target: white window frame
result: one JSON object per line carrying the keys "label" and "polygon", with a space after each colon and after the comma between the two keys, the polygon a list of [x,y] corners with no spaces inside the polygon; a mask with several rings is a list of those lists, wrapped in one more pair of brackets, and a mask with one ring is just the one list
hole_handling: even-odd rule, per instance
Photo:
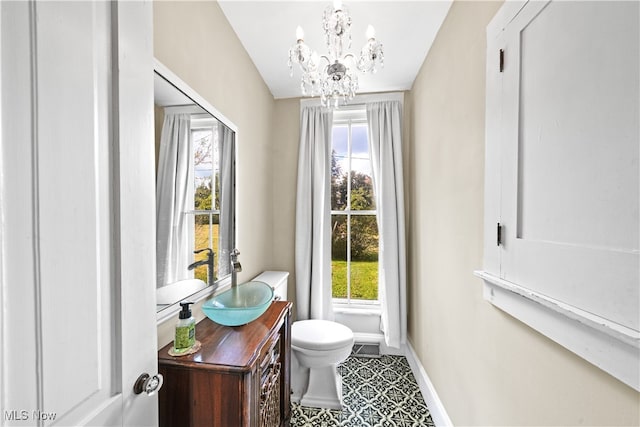
{"label": "white window frame", "polygon": [[[344,215],[347,219],[347,294],[347,298],[331,298],[335,307],[351,308],[364,307],[380,307],[379,292],[378,288],[378,297],[374,300],[353,299],[351,296],[351,220],[352,216],[376,216],[377,220],[377,210],[351,210],[351,179],[347,180],[347,207],[343,210],[331,210],[330,215]],[[353,125],[367,125],[366,109],[361,105],[356,105],[351,107],[344,107],[340,110],[334,112],[333,117],[332,129],[338,126],[347,126],[348,132],[347,142],[348,162],[348,167],[347,174],[351,174],[352,150],[352,134],[351,129]]]}
{"label": "white window frame", "polygon": [[[189,217],[189,230],[188,243],[190,248],[188,264],[195,262],[195,255],[193,252],[195,244],[195,219],[197,215],[208,215],[209,219],[209,228],[208,247],[212,249],[216,255],[214,259],[214,270],[219,272],[219,268],[218,248],[213,248],[213,215],[220,215],[220,209],[198,210],[194,209],[183,212]],[[199,130],[204,130],[211,129],[212,133],[212,138],[215,138],[217,120],[208,114],[192,114],[190,122],[190,141],[193,147],[193,132]],[[193,206],[195,195],[195,149],[192,154],[191,162],[192,170],[194,170],[191,192],[191,206]],[[212,207],[216,206],[215,199],[216,177],[215,170],[212,170]],[[215,273],[215,281],[218,282],[221,278]],[[219,155],[219,152],[212,153],[212,163],[216,164],[213,158],[213,154]],[[212,151],[215,151],[213,141],[212,143]]]}

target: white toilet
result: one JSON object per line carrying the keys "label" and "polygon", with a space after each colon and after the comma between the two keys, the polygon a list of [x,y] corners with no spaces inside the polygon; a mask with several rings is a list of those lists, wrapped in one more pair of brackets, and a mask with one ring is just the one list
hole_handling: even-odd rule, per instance
{"label": "white toilet", "polygon": [[[353,332],[348,327],[335,322],[324,320],[302,320],[292,323],[291,339],[293,354],[299,365],[299,375],[308,376],[307,386],[300,400],[300,405],[323,408],[342,409],[342,384],[341,377],[336,368],[338,364],[347,359],[351,352],[354,340]],[[292,389],[293,385],[295,372],[292,372]]]}
{"label": "white toilet", "polygon": [[[305,406],[335,409],[342,409],[342,381],[336,366],[350,355],[354,340],[353,332],[348,327],[335,322],[323,320],[302,320],[292,323],[291,340],[292,345],[291,372],[291,387],[292,391],[291,400]],[[288,272],[267,271],[252,279],[267,283],[273,287],[275,295],[283,300],[287,300],[287,286]]]}

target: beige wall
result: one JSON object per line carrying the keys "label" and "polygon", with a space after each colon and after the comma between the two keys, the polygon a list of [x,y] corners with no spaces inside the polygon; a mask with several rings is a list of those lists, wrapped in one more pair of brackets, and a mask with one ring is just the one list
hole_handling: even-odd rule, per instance
{"label": "beige wall", "polygon": [[[215,1],[155,1],[153,5],[154,25],[154,56],[195,90],[238,127],[237,184],[237,246],[241,252],[240,259],[244,270],[239,275],[239,280],[248,280],[268,268],[272,263],[273,244],[272,215],[273,211],[271,173],[271,128],[274,117],[274,99],[242,45]],[[160,326],[159,331],[159,344],[171,342],[173,329]]]}
{"label": "beige wall", "polygon": [[485,78],[485,28],[501,4],[497,2],[455,2],[415,82],[410,96],[411,118],[408,175],[412,208],[409,221],[409,338],[455,425],[638,425],[640,421],[640,395],[633,390],[484,301],[482,297],[482,282],[471,273],[482,266],[482,250]]}
{"label": "beige wall", "polygon": [[273,173],[272,177],[274,212],[272,225],[273,233],[273,261],[270,269],[290,272],[288,294],[289,300],[295,300],[295,216],[297,179],[298,145],[300,134],[300,98],[275,100],[274,122],[271,141],[273,153],[272,163]]}

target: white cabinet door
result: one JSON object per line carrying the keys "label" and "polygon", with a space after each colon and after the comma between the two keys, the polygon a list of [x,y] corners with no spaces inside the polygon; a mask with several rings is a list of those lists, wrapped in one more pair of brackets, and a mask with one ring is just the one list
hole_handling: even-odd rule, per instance
{"label": "white cabinet door", "polygon": [[152,135],[152,57],[151,4],[141,2],[121,3],[99,2],[0,2],[1,127],[0,270],[2,321],[0,425],[157,425],[157,398],[133,394],[133,383],[142,372],[156,373],[154,202]]}
{"label": "white cabinet door", "polygon": [[551,1],[505,2],[487,29],[487,74],[484,271],[475,273],[484,280],[485,299],[639,391],[640,389],[640,151],[640,2],[608,1],[580,2]]}
{"label": "white cabinet door", "polygon": [[639,194],[640,83],[639,55],[639,2],[553,2],[531,2],[506,28],[504,38],[504,135],[502,157],[503,184],[501,210],[505,236],[501,278],[518,284],[629,328],[640,331]]}

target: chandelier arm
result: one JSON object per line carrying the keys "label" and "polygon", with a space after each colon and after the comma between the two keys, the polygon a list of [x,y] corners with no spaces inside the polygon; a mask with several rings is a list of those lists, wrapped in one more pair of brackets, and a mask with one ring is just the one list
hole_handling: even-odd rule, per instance
{"label": "chandelier arm", "polygon": [[342,57],[342,60],[346,62],[347,59],[351,59],[351,60],[354,65],[357,64],[357,60],[354,54],[348,53]]}
{"label": "chandelier arm", "polygon": [[325,55],[320,56],[320,59],[325,59],[327,62],[327,64],[331,64],[331,61],[329,57]]}

